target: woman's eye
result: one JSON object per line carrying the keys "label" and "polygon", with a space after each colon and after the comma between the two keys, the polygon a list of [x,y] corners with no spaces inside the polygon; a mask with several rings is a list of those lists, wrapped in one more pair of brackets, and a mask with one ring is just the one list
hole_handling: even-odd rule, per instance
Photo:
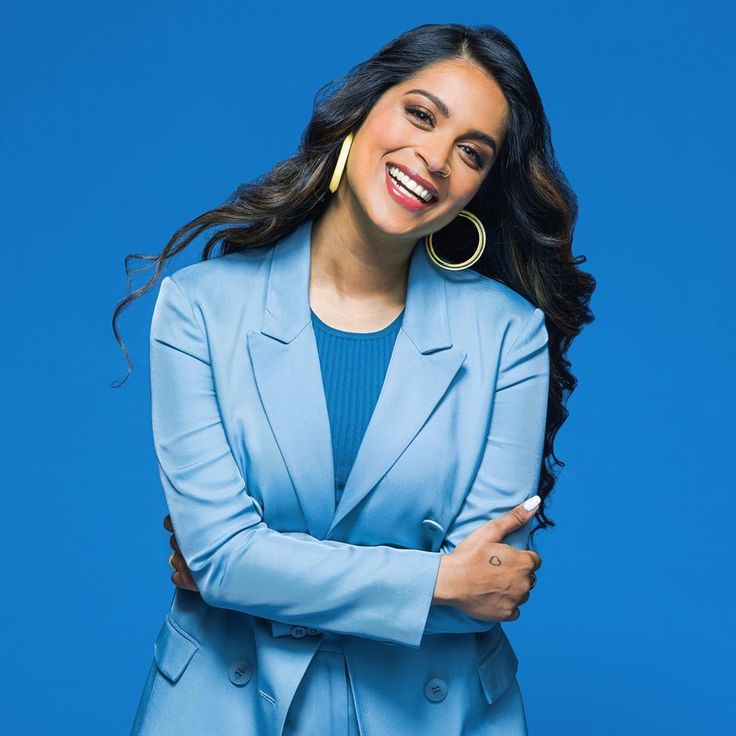
{"label": "woman's eye", "polygon": [[407,107],[406,111],[413,116],[416,117],[424,122],[432,123],[432,116],[425,111],[419,108]]}
{"label": "woman's eye", "polygon": [[[406,112],[424,123],[432,123],[433,119],[432,115],[423,109],[414,107],[406,107]],[[478,168],[482,168],[484,164],[484,158],[478,151],[470,146],[460,146],[467,151],[476,164]]]}
{"label": "woman's eye", "polygon": [[467,150],[474,159],[481,169],[484,164],[484,159],[474,148],[467,146],[462,147]]}

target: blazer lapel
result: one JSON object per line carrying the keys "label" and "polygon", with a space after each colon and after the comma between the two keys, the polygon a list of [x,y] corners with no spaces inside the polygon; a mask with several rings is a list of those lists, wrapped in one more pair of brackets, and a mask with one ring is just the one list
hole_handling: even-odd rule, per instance
{"label": "blazer lapel", "polygon": [[321,538],[335,512],[335,485],[330,426],[316,341],[312,327],[308,295],[310,266],[311,219],[274,244],[260,332],[248,331],[248,346],[258,389],[265,412],[296,491],[310,535]]}
{"label": "blazer lapel", "polygon": [[326,540],[342,519],[374,488],[419,431],[447,389],[465,359],[467,353],[451,346],[445,278],[427,256],[422,239],[411,253],[404,313],[382,389],[339,502],[335,509],[335,479],[330,426],[315,335],[312,326],[308,293],[310,268],[312,218],[274,245],[260,332],[248,331],[248,346],[256,380],[263,406],[293,483],[311,536]]}

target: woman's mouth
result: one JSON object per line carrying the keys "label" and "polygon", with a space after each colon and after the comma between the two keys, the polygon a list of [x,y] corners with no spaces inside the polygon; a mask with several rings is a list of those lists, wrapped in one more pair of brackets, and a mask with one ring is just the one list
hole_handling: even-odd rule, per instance
{"label": "woman's mouth", "polygon": [[405,207],[414,211],[425,209],[437,201],[433,193],[429,192],[414,181],[395,166],[387,164],[385,168],[385,176],[387,189],[392,198]]}

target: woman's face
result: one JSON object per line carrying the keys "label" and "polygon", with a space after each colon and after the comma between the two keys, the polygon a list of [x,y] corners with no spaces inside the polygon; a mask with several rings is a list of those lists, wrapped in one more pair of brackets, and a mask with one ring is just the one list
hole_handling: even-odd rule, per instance
{"label": "woman's face", "polygon": [[[496,160],[504,138],[508,116],[508,105],[500,87],[486,72],[473,63],[457,60],[445,60],[433,64],[402,83],[387,90],[375,105],[355,136],[349,155],[346,174],[349,189],[366,216],[377,229],[388,235],[419,237],[448,225],[473,197]],[[396,166],[433,193],[430,202],[411,194],[392,179]]]}

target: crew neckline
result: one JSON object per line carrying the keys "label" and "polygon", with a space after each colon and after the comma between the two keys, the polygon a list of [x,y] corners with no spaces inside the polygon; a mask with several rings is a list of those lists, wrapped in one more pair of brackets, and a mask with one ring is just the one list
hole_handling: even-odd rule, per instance
{"label": "crew neckline", "polygon": [[310,308],[313,322],[324,332],[343,337],[358,339],[364,339],[379,338],[392,331],[402,319],[405,309],[404,307],[394,320],[390,324],[379,330],[370,332],[359,332],[347,331],[336,328],[322,321],[314,311]]}

